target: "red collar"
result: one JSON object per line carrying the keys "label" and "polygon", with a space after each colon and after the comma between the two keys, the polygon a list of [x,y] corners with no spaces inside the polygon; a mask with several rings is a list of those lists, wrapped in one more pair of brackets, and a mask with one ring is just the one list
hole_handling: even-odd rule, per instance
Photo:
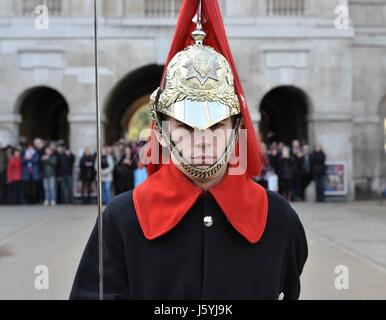
{"label": "red collar", "polygon": [[[176,226],[197,200],[200,194],[205,191],[195,185],[172,163],[168,165],[163,165],[159,170],[150,176],[141,184],[134,189],[133,200],[139,222],[145,237],[150,240],[154,239],[166,233]],[[261,237],[265,228],[268,209],[268,197],[264,188],[250,179],[245,175],[230,175],[226,174],[221,182],[208,190],[214,198],[235,229],[251,243],[256,243]]]}

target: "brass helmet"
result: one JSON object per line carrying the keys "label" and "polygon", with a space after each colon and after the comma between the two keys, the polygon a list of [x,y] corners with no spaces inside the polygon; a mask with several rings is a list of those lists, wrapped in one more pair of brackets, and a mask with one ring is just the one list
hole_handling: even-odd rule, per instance
{"label": "brass helmet", "polygon": [[[203,130],[229,117],[240,113],[240,107],[238,99],[235,93],[233,76],[229,64],[224,57],[209,46],[195,44],[177,53],[170,62],[167,67],[165,77],[165,88],[159,96],[157,111],[167,115],[194,128]],[[158,89],[151,97],[150,104],[154,103]]]}
{"label": "brass helmet", "polygon": [[166,69],[163,89],[157,88],[150,97],[150,107],[156,128],[169,145],[169,149],[180,162],[184,169],[194,177],[209,177],[215,174],[227,162],[236,142],[239,128],[241,124],[241,117],[237,117],[236,123],[230,140],[223,155],[213,164],[205,169],[196,167],[186,160],[170,138],[162,129],[159,113],[169,116],[195,129],[204,130],[229,117],[240,114],[240,104],[235,91],[233,75],[229,64],[225,57],[209,46],[203,45],[205,34],[199,20],[196,30],[191,34],[196,43],[179,52],[173,57]]}

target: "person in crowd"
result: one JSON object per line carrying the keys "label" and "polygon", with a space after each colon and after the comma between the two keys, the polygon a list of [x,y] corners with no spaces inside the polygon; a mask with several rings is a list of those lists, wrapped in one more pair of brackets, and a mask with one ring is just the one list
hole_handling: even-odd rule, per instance
{"label": "person in crowd", "polygon": [[102,193],[102,202],[103,204],[107,204],[111,199],[111,189],[113,177],[114,163],[113,157],[111,154],[111,148],[105,146],[101,148],[101,171]]}
{"label": "person in crowd", "polygon": [[279,157],[276,143],[273,143],[269,148],[267,152],[267,155],[268,163],[271,169],[275,171],[274,172],[278,173],[278,163]]}
{"label": "person in crowd", "polygon": [[321,144],[317,143],[313,152],[311,155],[311,171],[313,178],[315,182],[316,192],[316,202],[324,202],[324,182],[326,170],[325,165],[326,157],[324,152],[322,149]]}
{"label": "person in crowd", "polygon": [[134,171],[134,187],[136,187],[146,180],[147,178],[147,171],[145,166],[140,162],[138,162],[136,167]]}
{"label": "person in crowd", "polygon": [[42,158],[43,172],[43,183],[45,195],[44,205],[52,205],[52,206],[56,205],[56,194],[57,196],[56,187],[56,168],[58,160],[51,147],[45,147],[44,154]]}
{"label": "person in crowd", "polygon": [[292,155],[296,155],[297,153],[301,151],[301,148],[299,140],[296,140],[296,139],[292,141],[292,145],[291,152]]}
{"label": "person in crowd", "polygon": [[266,173],[267,189],[271,191],[278,192],[279,190],[279,184],[278,177],[274,170],[273,171],[272,167],[268,167],[268,169],[266,172]]}
{"label": "person in crowd", "polygon": [[294,163],[294,171],[292,189],[292,197],[294,201],[298,201],[301,200],[301,181],[302,169],[304,162],[304,156],[299,143],[297,140],[293,140],[297,142],[298,143],[293,144],[292,154],[290,155],[293,159]]}
{"label": "person in crowd", "polygon": [[73,203],[73,168],[75,160],[75,156],[72,153],[68,147],[62,146],[58,148],[58,174],[60,181],[61,199],[61,203],[68,204]]}
{"label": "person in crowd", "polygon": [[284,143],[282,142],[278,142],[277,147],[277,152],[280,159],[282,152],[282,151],[284,147],[286,147]]}
{"label": "person in crowd", "polygon": [[[86,148],[82,157],[80,161],[80,178],[82,185],[81,190],[82,196],[82,200],[83,204],[91,204],[91,198],[92,184],[95,180],[96,175],[96,171],[94,167],[95,161],[95,157],[92,153],[91,148]],[[85,198],[85,193],[87,195]]]}
{"label": "person in crowd", "polygon": [[[46,141],[42,139],[37,137],[37,138],[33,139],[33,145],[35,149],[38,154],[40,160],[39,161],[39,171],[43,173],[43,163],[42,163],[41,159],[44,154],[44,149],[46,145],[47,147],[47,143]],[[37,202],[39,203],[43,203],[45,199],[45,193],[43,183],[43,179],[42,175],[39,175],[38,179],[36,181],[36,192]]]}
{"label": "person in crowd", "polygon": [[22,184],[24,199],[23,201],[30,204],[35,204],[39,202],[38,186],[39,179],[41,179],[40,162],[40,156],[38,151],[34,147],[30,142],[27,147],[24,151],[22,155],[22,165],[23,169]]}
{"label": "person in crowd", "polygon": [[278,165],[279,169],[278,176],[279,176],[280,190],[281,194],[289,201],[292,200],[292,186],[294,175],[294,168],[295,164],[293,159],[290,155],[289,148],[290,147],[284,146],[282,152]]}
{"label": "person in crowd", "polygon": [[112,154],[114,162],[113,177],[113,186],[114,194],[117,195],[121,193],[122,192],[120,188],[119,179],[120,181],[119,174],[120,176],[119,171],[118,165],[122,158],[124,154],[124,146],[121,145],[118,141],[113,147],[113,152]]}
{"label": "person in crowd", "polygon": [[10,204],[22,204],[22,190],[21,186],[22,176],[22,172],[21,153],[19,149],[14,149],[11,157],[8,162],[7,169],[7,180],[9,187],[9,200]]}
{"label": "person in crowd", "polygon": [[305,201],[306,199],[305,195],[305,191],[309,184],[312,180],[312,176],[310,170],[310,156],[309,147],[306,143],[302,146],[303,158],[303,165],[301,169],[301,183],[300,196],[301,200]]}
{"label": "person in crowd", "polygon": [[116,177],[116,195],[132,189],[134,188],[134,176],[135,164],[134,160],[131,155],[131,149],[128,145],[125,149],[125,153],[117,163],[115,167],[117,172]]}

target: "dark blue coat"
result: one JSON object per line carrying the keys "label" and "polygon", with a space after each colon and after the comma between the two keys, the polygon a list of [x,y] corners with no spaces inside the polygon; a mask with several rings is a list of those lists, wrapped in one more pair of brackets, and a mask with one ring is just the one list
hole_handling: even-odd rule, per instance
{"label": "dark blue coat", "polygon": [[[40,155],[38,151],[35,151],[35,152],[31,159],[26,159],[25,154],[25,152],[23,152],[22,157],[22,180],[24,181],[33,180],[35,181],[41,179],[40,164]],[[29,165],[32,169],[31,171],[32,175],[30,175],[29,169]]]}

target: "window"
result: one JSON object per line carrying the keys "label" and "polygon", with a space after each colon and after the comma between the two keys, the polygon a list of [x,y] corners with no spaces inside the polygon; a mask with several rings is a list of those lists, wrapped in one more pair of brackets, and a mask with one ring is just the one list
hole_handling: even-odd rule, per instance
{"label": "window", "polygon": [[267,15],[274,16],[300,16],[304,15],[305,11],[305,0],[266,0]]}
{"label": "window", "polygon": [[145,16],[152,17],[177,17],[181,6],[182,0],[145,0]]}

